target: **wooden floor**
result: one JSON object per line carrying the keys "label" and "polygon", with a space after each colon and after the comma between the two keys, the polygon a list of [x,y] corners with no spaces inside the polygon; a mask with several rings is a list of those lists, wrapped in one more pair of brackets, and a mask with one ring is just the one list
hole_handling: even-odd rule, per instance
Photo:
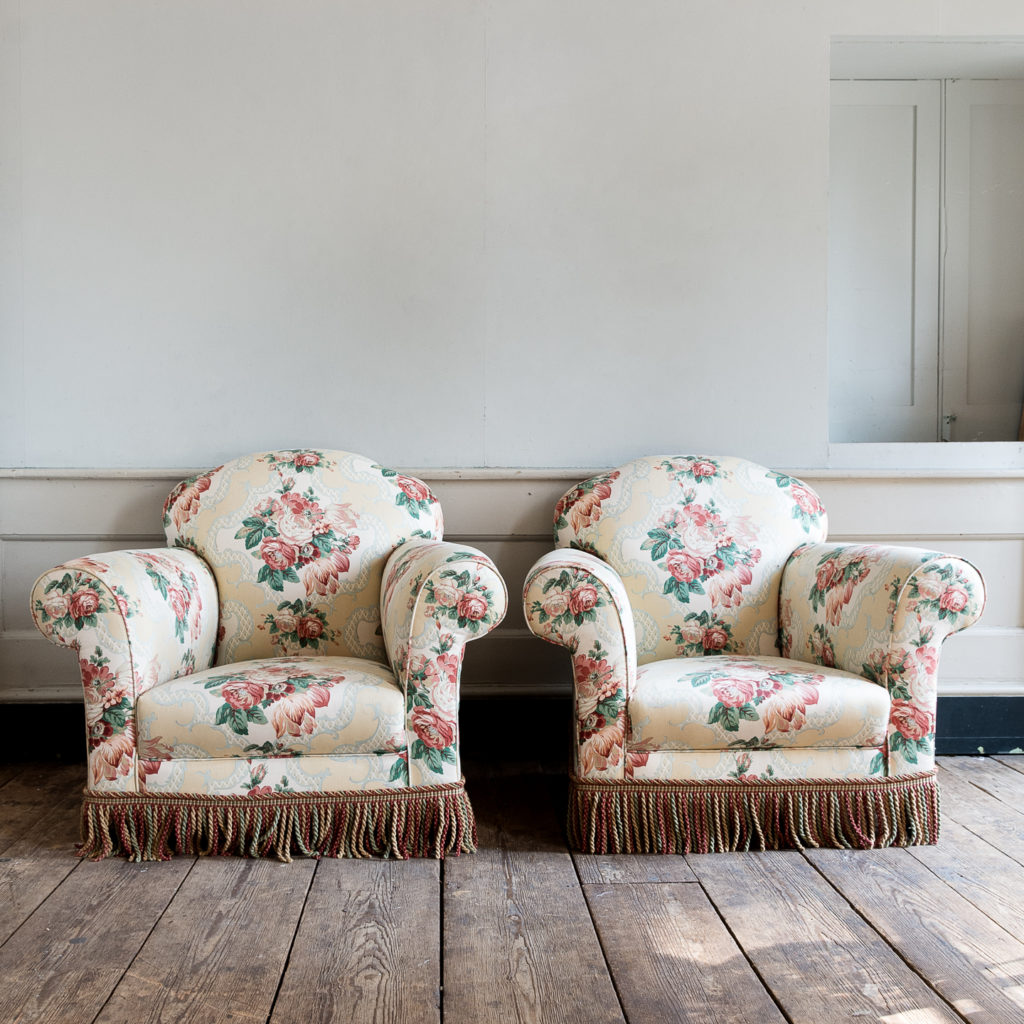
{"label": "wooden floor", "polygon": [[445,862],[195,860],[139,865],[117,860],[79,862],[73,855],[82,765],[0,766],[0,1024],[43,1021],[61,1024],[171,1022],[388,1022],[481,1024],[519,1022],[748,1022],[932,1024],[962,1020],[990,1024],[1024,1023],[1024,756],[942,759],[943,834],[938,847],[866,852],[821,851],[670,857],[571,856],[561,833],[564,788],[558,776],[499,777],[469,782],[480,828],[480,852]]}

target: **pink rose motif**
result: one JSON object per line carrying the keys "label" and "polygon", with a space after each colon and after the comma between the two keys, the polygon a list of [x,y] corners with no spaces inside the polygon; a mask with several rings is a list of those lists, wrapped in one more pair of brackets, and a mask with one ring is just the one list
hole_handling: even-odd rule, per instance
{"label": "pink rose motif", "polygon": [[445,719],[434,710],[429,710],[421,706],[415,706],[412,712],[411,719],[414,731],[426,747],[438,750],[444,749],[453,743],[455,736],[454,725]]}
{"label": "pink rose motif", "polygon": [[582,583],[573,588],[568,597],[568,607],[573,616],[582,614],[593,609],[598,603],[598,592],[594,585],[587,583]]}
{"label": "pink rose motif", "polygon": [[934,647],[928,646],[923,646],[916,649],[916,659],[923,669],[929,674],[934,674],[937,668],[938,660],[938,652]]}
{"label": "pink rose motif", "polygon": [[168,603],[174,612],[176,619],[182,621],[186,621],[189,608],[189,601],[187,596],[183,590],[173,587],[168,589]]}
{"label": "pink rose motif", "polygon": [[690,471],[695,478],[709,478],[715,476],[717,470],[714,464],[708,460],[697,460],[690,463]]}
{"label": "pink rose motif", "polygon": [[606,659],[596,660],[584,654],[576,654],[573,659],[573,667],[575,684],[580,696],[596,698],[597,703],[606,698],[615,694],[619,687],[612,667]]}
{"label": "pink rose motif", "polygon": [[680,635],[682,643],[690,645],[704,645],[705,629],[699,625],[691,623],[680,627]]}
{"label": "pink rose motif", "polygon": [[44,612],[52,619],[61,619],[66,615],[69,609],[69,599],[67,595],[57,591],[52,591],[42,598],[42,607]]}
{"label": "pink rose motif", "polygon": [[552,619],[556,619],[565,613],[569,606],[569,601],[567,595],[558,591],[554,591],[545,597],[542,602],[543,611]]}
{"label": "pink rose motif", "polygon": [[260,545],[260,554],[267,565],[273,570],[283,571],[291,566],[296,560],[298,552],[294,546],[279,538],[265,538]]}
{"label": "pink rose motif", "polygon": [[939,607],[942,609],[952,613],[958,613],[964,610],[969,601],[969,595],[966,589],[962,586],[954,584],[948,587],[943,593],[939,600]]}
{"label": "pink rose motif", "polygon": [[86,690],[94,689],[99,693],[103,693],[116,685],[116,678],[107,665],[98,665],[85,660],[80,660],[80,668],[83,685]]}
{"label": "pink rose motif", "polygon": [[824,591],[830,588],[838,581],[841,576],[841,571],[837,560],[831,557],[817,569],[816,578],[816,585],[819,590]]}
{"label": "pink rose motif", "polygon": [[277,613],[274,617],[274,623],[278,631],[282,633],[291,633],[296,631],[298,621],[298,617],[290,611],[286,610]]}
{"label": "pink rose motif", "polygon": [[704,631],[702,639],[702,645],[707,650],[722,650],[727,646],[729,638],[728,634],[724,628],[720,626],[713,626]]}
{"label": "pink rose motif", "polygon": [[939,578],[933,575],[926,575],[917,579],[917,587],[919,596],[925,600],[932,601],[939,600],[943,594],[946,588],[945,583]]}
{"label": "pink rose motif", "polygon": [[755,687],[753,683],[747,680],[729,678],[718,680],[712,684],[712,691],[719,702],[728,708],[736,708],[741,707],[753,699],[755,692]]}
{"label": "pink rose motif", "polygon": [[314,533],[313,523],[310,517],[303,514],[284,513],[276,521],[276,526],[281,539],[300,548],[310,543]]}
{"label": "pink rose motif", "polygon": [[237,680],[225,684],[221,689],[221,695],[224,701],[236,710],[245,710],[261,702],[266,696],[265,686],[251,680]]}
{"label": "pink rose motif", "polygon": [[303,616],[298,622],[296,632],[300,638],[311,639],[317,639],[323,634],[324,626],[320,619],[314,616]]}
{"label": "pink rose motif", "polygon": [[293,462],[296,467],[300,467],[307,468],[319,465],[320,461],[320,457],[317,453],[310,451],[305,452],[300,452],[295,455]]}
{"label": "pink rose motif", "polygon": [[459,602],[461,595],[461,590],[446,580],[441,580],[434,584],[433,589],[435,602],[444,607],[455,607]]}
{"label": "pink rose motif", "polygon": [[815,494],[805,487],[798,484],[794,484],[791,489],[791,493],[800,510],[809,516],[818,516],[823,510],[821,505]]}
{"label": "pink rose motif", "polygon": [[429,489],[419,480],[400,475],[395,480],[397,485],[406,495],[410,499],[414,502],[421,502],[428,501],[431,496]]}
{"label": "pink rose motif", "polygon": [[902,700],[895,700],[892,704],[890,718],[892,724],[896,730],[908,739],[916,740],[928,736],[933,730],[932,716],[930,712],[908,701]]}
{"label": "pink rose motif", "polygon": [[666,567],[671,575],[680,582],[689,583],[693,582],[702,576],[704,568],[703,561],[688,552],[673,549],[666,555]]}
{"label": "pink rose motif", "polygon": [[459,617],[472,621],[478,621],[484,618],[487,614],[489,607],[485,598],[478,594],[466,593],[459,599],[456,609]]}
{"label": "pink rose motif", "polygon": [[69,600],[69,609],[73,619],[81,619],[89,616],[96,612],[100,604],[100,599],[96,592],[86,587],[73,593]]}

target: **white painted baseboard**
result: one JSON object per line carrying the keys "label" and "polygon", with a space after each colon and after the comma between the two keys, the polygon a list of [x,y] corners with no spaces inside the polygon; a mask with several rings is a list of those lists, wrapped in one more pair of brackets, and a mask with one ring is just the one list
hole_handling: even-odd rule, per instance
{"label": "white painted baseboard", "polygon": [[[830,539],[903,542],[960,553],[974,562],[986,577],[990,600],[981,624],[947,642],[941,662],[941,695],[1024,695],[1024,474],[1009,472],[914,472],[838,470],[795,471],[820,493],[830,515]],[[164,497],[191,470],[0,470],[0,702],[77,701],[80,697],[77,667],[68,653],[47,643],[34,629],[28,609],[28,591],[37,574],[70,557],[107,550],[163,545],[160,511]],[[464,675],[466,696],[559,695],[569,693],[569,665],[564,653],[532,636],[525,627],[519,603],[522,581],[532,562],[551,546],[551,511],[559,496],[591,470],[410,470],[430,484],[445,509],[446,537],[478,546],[494,558],[510,589],[510,611],[505,623],[489,638],[468,648]]]}

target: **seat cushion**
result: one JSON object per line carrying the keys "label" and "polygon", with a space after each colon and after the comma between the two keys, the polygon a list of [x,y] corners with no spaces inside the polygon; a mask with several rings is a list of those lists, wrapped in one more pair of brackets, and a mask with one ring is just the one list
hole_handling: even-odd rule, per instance
{"label": "seat cushion", "polygon": [[709,656],[658,661],[639,667],[635,689],[629,703],[630,747],[651,750],[717,750],[730,747],[753,749],[776,747],[874,747],[885,742],[891,700],[885,688],[856,675],[821,666],[774,657]]}
{"label": "seat cushion", "polygon": [[352,657],[292,657],[249,661],[214,668],[157,685],[138,698],[137,713],[140,755],[145,759],[241,757],[392,752],[405,748],[404,698],[401,690],[388,666]]}

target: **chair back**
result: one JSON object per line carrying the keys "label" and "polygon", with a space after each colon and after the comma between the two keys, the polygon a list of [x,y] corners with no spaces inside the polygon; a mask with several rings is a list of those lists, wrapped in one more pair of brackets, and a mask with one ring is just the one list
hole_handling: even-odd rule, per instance
{"label": "chair back", "polygon": [[638,663],[682,656],[700,656],[719,652],[777,655],[780,580],[787,559],[800,544],[825,540],[828,518],[815,492],[797,479],[735,457],[677,456],[642,458],[583,482],[562,497],[555,509],[555,546],[580,548],[598,556],[618,571],[629,595],[636,632]]}
{"label": "chair back", "polygon": [[169,545],[191,548],[211,566],[218,587],[220,624],[216,664],[287,654],[355,656],[386,662],[379,607],[383,565],[396,547],[413,536],[442,539],[443,523],[439,504],[426,485],[350,452],[302,449],[258,453],[240,458],[178,484],[164,505],[164,527]]}

